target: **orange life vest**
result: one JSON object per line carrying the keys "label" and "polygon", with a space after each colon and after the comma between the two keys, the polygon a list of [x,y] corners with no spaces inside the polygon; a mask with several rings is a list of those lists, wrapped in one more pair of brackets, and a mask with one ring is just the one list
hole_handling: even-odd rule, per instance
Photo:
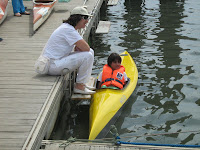
{"label": "orange life vest", "polygon": [[124,84],[125,84],[125,81],[123,73],[125,72],[125,68],[121,65],[121,67],[120,68],[116,70],[112,70],[111,67],[110,67],[106,64],[105,66],[104,64],[102,75],[102,84],[101,86],[105,85],[107,86],[111,86],[111,85],[119,88],[122,89]]}

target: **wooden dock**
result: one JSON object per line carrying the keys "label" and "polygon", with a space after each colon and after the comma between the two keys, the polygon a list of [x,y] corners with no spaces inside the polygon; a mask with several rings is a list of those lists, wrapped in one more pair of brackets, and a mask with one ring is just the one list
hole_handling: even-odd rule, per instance
{"label": "wooden dock", "polygon": [[[61,100],[64,94],[64,90],[68,83],[64,81],[69,77],[67,76],[63,77],[59,76],[41,76],[36,74],[34,70],[34,64],[41,52],[52,32],[61,24],[63,19],[68,19],[70,12],[75,6],[79,6],[85,1],[81,0],[72,0],[68,3],[57,3],[53,12],[43,25],[32,36],[32,16],[23,15],[22,17],[17,17],[13,16],[12,5],[10,0],[9,4],[8,15],[4,22],[0,26],[0,38],[4,38],[0,45],[0,123],[0,150],[35,150],[39,149],[41,143],[44,138],[48,139],[55,123]],[[94,20],[96,14],[100,8],[103,0],[90,0],[86,2],[89,12],[93,11],[94,17],[90,21],[87,27],[87,29],[81,32],[86,40],[88,36]],[[24,4],[31,12],[32,8],[32,1],[24,1]]]}
{"label": "wooden dock", "polygon": [[114,143],[110,142],[111,143],[106,143],[102,141],[103,142],[79,142],[81,141],[72,142],[72,143],[68,141],[58,141],[44,140],[42,143],[43,147],[39,150],[194,150],[194,148],[175,147],[165,146],[160,146],[142,145],[135,145],[127,144],[115,145]]}
{"label": "wooden dock", "polygon": [[99,21],[99,24],[98,25],[95,33],[99,34],[99,33],[103,34],[101,33],[108,33],[110,28],[110,23],[111,25],[110,21]]}
{"label": "wooden dock", "polygon": [[108,0],[108,1],[107,5],[112,6],[113,5],[117,5],[117,4],[119,0]]}

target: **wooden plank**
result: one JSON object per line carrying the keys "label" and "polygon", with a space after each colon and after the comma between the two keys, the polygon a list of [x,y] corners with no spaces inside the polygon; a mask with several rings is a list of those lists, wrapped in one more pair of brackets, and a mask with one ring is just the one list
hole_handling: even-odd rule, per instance
{"label": "wooden plank", "polygon": [[[29,132],[31,127],[33,126],[29,126],[25,125],[27,126],[23,125],[18,126],[16,125],[8,125],[10,126],[6,125],[0,125],[0,132]],[[0,139],[0,144],[2,142]]]}
{"label": "wooden plank", "polygon": [[[31,113],[40,111],[41,107],[33,108],[25,108],[22,107],[18,108],[2,108],[0,109],[0,113],[6,113],[4,112],[12,114],[15,113],[25,113],[30,114],[28,113],[33,114]],[[2,121],[1,125],[3,125],[5,122],[2,120],[0,120],[1,121]]]}
{"label": "wooden plank", "polygon": [[23,76],[15,78],[17,77],[15,76],[7,77],[6,75],[4,78],[4,76],[0,78],[0,82],[1,80],[6,81],[4,80],[11,81],[17,81],[15,80],[20,81],[25,81],[23,80],[28,81],[41,81],[42,79],[42,82],[52,82],[56,81],[56,78],[52,76]]}
{"label": "wooden plank", "polygon": [[36,85],[32,86],[23,84],[19,85],[12,85],[6,84],[8,85],[4,85],[4,87],[0,87],[0,89],[24,89],[22,90],[26,89],[30,91],[31,90],[50,90],[52,87],[52,85]]}
{"label": "wooden plank", "polygon": [[3,139],[11,139],[22,138],[20,139],[25,138],[27,137],[29,132],[0,132],[0,140]]}
{"label": "wooden plank", "polygon": [[91,95],[87,95],[79,94],[73,93],[75,94],[72,94],[71,100],[90,100],[91,99]]}
{"label": "wooden plank", "polygon": [[21,98],[26,99],[24,100],[31,98],[29,97],[40,98],[44,98],[44,100],[47,96],[47,94],[45,93],[41,93],[43,94],[39,93],[35,94],[37,93],[25,93],[27,94],[19,93],[9,93],[9,95],[6,93],[1,93],[0,95],[0,99],[3,98],[13,98],[13,97],[17,98]]}
{"label": "wooden plank", "polygon": [[102,33],[108,33],[110,28],[111,23],[109,22],[111,21],[99,21],[99,24],[98,25],[95,33],[99,34]]}
{"label": "wooden plank", "polygon": [[1,97],[0,95],[0,103],[5,103],[5,101],[8,103],[20,103],[18,104],[23,103],[30,103],[31,101],[31,104],[37,103],[41,104],[39,103],[44,103],[45,99],[42,97],[31,97],[23,98],[15,96],[16,97]]}
{"label": "wooden plank", "polygon": [[25,103],[27,102],[21,103],[13,103],[15,102],[11,103],[6,101],[2,102],[1,100],[0,110],[1,109],[7,108],[5,109],[10,108],[16,109],[15,108],[17,107],[18,108],[22,107],[20,108],[26,107],[27,109],[36,108],[41,108],[42,104],[34,103]]}
{"label": "wooden plank", "polygon": [[[35,113],[36,114],[32,113],[0,113],[0,120],[9,119],[7,118],[12,119],[36,119],[38,115]],[[0,132],[1,130],[1,124],[0,126]]]}
{"label": "wooden plank", "polygon": [[[54,144],[49,144],[45,146],[45,150],[63,150],[64,146],[64,144],[62,148],[62,145],[60,148],[60,143],[56,143]],[[72,150],[74,150],[73,148]]]}
{"label": "wooden plank", "polygon": [[19,145],[15,146],[9,145],[5,146],[1,146],[1,150],[22,150],[20,148],[22,147]]}
{"label": "wooden plank", "polygon": [[109,0],[107,4],[107,5],[112,6],[113,5],[117,5],[117,4],[119,0]]}
{"label": "wooden plank", "polygon": [[47,81],[45,82],[41,82],[39,79],[38,81],[26,80],[21,81],[19,80],[11,81],[13,80],[0,80],[0,85],[6,85],[4,84],[9,85],[30,85],[35,86],[33,85],[39,86],[43,85],[44,86],[50,86],[51,85],[52,87],[52,82]]}
{"label": "wooden plank", "polygon": [[33,89],[35,90],[25,89],[1,89],[0,91],[0,95],[3,94],[23,94],[21,93],[26,94],[48,94],[50,90],[49,89],[47,90]]}
{"label": "wooden plank", "polygon": [[0,146],[2,149],[2,146],[8,146],[8,145],[12,146],[16,146],[18,143],[18,145],[22,145],[24,141],[22,140],[24,139],[19,138],[13,139],[15,138],[9,139],[4,138],[6,139],[1,139],[0,142]]}

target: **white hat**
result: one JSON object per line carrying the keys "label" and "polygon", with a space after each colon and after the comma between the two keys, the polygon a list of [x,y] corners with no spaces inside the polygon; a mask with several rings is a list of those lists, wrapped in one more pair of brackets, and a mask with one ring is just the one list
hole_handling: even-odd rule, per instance
{"label": "white hat", "polygon": [[76,7],[72,10],[70,15],[75,15],[76,14],[88,16],[93,16],[89,14],[87,10],[87,6],[79,6],[77,7]]}

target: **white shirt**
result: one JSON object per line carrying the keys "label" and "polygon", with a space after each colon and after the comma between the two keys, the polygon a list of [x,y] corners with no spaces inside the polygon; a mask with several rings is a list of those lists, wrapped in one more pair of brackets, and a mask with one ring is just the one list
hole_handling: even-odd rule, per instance
{"label": "white shirt", "polygon": [[43,55],[49,58],[54,59],[60,59],[65,56],[68,56],[73,50],[74,46],[76,42],[82,39],[82,38],[78,32],[76,31],[74,27],[67,23],[63,23],[53,32],[45,46],[44,50],[44,54]]}

